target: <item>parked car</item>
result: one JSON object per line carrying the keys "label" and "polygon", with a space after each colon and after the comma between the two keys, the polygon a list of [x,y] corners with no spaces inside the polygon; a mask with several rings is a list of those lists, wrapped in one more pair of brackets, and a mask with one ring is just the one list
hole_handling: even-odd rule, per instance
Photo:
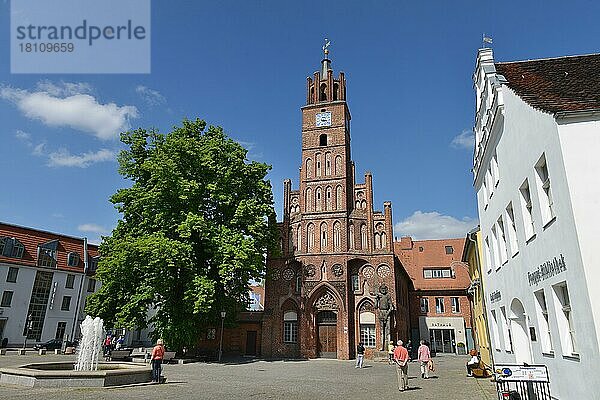
{"label": "parked car", "polygon": [[[39,343],[34,345],[33,348],[35,350],[43,349],[50,350],[61,349],[62,347],[63,341],[60,339],[52,339],[43,343]],[[66,347],[75,347],[77,344],[77,342],[67,341],[66,342]]]}

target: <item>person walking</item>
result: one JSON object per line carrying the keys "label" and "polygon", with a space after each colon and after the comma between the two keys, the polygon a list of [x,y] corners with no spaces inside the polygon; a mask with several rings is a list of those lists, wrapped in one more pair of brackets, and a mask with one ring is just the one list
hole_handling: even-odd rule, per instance
{"label": "person walking", "polygon": [[365,348],[362,342],[358,342],[360,343],[357,346],[357,359],[355,368],[361,368],[363,367],[364,359]]}
{"label": "person walking", "polygon": [[431,359],[430,350],[426,344],[424,340],[420,340],[420,345],[418,349],[418,360],[420,364],[421,373],[421,377],[425,379],[429,378],[428,374],[429,370],[428,365]]}
{"label": "person walking", "polygon": [[389,365],[393,365],[394,364],[394,360],[393,356],[395,347],[392,340],[388,344],[388,363]]}
{"label": "person walking", "polygon": [[408,389],[408,365],[409,357],[407,349],[403,345],[403,341],[398,339],[397,346],[394,350],[394,362],[396,363],[398,386],[399,391],[403,391]]}
{"label": "person walking", "polygon": [[164,347],[164,343],[162,339],[158,339],[156,345],[153,349],[151,354],[152,374],[152,383],[159,383],[160,381],[161,368],[164,355],[165,351]]}

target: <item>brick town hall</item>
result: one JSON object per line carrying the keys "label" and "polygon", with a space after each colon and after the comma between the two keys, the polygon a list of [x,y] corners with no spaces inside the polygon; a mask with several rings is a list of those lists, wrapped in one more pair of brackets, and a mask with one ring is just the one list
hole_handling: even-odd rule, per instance
{"label": "brick town hall", "polygon": [[356,183],[355,167],[351,157],[350,134],[350,113],[347,102],[345,77],[343,71],[335,78],[326,49],[321,70],[307,79],[306,105],[302,107],[302,164],[300,170],[299,189],[293,191],[291,180],[284,181],[284,206],[283,221],[279,223],[282,253],[278,257],[269,256],[267,262],[267,277],[265,285],[265,308],[262,336],[262,356],[267,357],[328,357],[342,359],[354,358],[356,345],[361,340],[372,351],[382,349],[382,339],[408,338],[408,276],[394,255],[392,214],[391,203],[385,201],[383,211],[374,211],[372,175],[368,171],[364,177],[364,183]]}

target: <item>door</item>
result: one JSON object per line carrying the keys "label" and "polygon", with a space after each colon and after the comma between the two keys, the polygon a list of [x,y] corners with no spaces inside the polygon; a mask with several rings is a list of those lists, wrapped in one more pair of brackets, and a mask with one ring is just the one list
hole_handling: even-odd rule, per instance
{"label": "door", "polygon": [[335,325],[319,325],[319,352],[321,357],[328,358],[337,358],[337,334]]}
{"label": "door", "polygon": [[335,312],[331,311],[322,311],[317,315],[318,343],[318,352],[320,357],[329,358],[337,358],[337,316]]}
{"label": "door", "polygon": [[252,355],[252,356],[256,355],[257,336],[257,332],[255,331],[247,331],[246,334],[246,355]]}

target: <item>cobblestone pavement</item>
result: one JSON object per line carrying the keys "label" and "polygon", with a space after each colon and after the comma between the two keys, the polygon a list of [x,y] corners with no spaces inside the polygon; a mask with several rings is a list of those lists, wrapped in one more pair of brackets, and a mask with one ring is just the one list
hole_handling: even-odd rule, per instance
{"label": "cobblestone pavement", "polygon": [[[76,389],[70,388],[50,389],[26,388],[4,385],[0,387],[0,399],[35,399],[70,400],[83,399],[87,400],[102,399],[179,399],[183,400],[202,399],[301,399],[312,400],[336,398],[351,399],[436,399],[459,400],[497,400],[494,385],[487,379],[468,378],[464,369],[465,357],[443,355],[435,358],[436,370],[430,380],[421,379],[418,363],[409,363],[409,385],[412,389],[402,393],[398,391],[395,369],[386,363],[366,361],[365,369],[354,369],[354,361],[328,360],[323,359],[304,361],[270,361],[247,359],[227,361],[223,364],[211,363],[196,363],[181,365],[165,365],[163,372],[168,383],[160,385],[148,385],[114,388],[94,388]],[[11,366],[32,362],[74,359],[74,356],[38,355],[22,356],[6,355],[0,357],[0,367]]]}

